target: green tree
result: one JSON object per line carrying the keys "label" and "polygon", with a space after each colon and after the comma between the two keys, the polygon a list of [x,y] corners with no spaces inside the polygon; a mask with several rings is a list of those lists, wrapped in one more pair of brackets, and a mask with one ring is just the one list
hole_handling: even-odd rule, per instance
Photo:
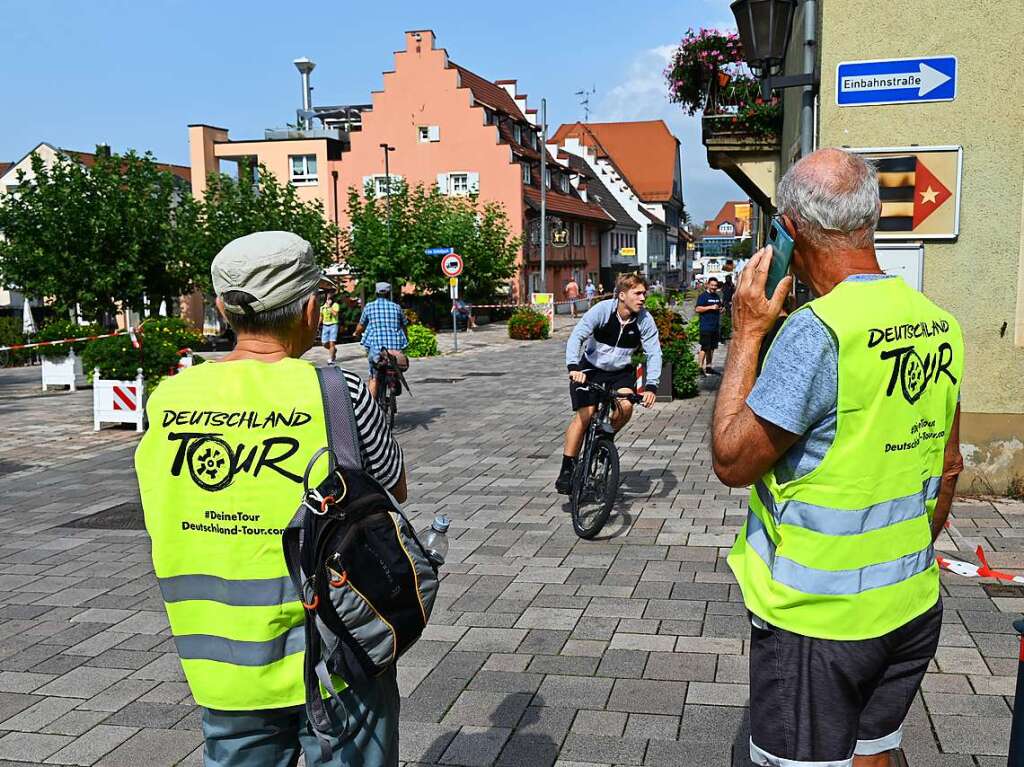
{"label": "green tree", "polygon": [[86,318],[99,319],[123,306],[137,310],[158,308],[160,301],[188,292],[195,277],[194,267],[178,248],[179,241],[175,234],[175,208],[186,193],[183,180],[159,168],[150,154],[140,155],[132,151],[123,156],[98,153],[91,167],[62,153],[48,169],[39,155],[32,156],[33,179],[28,183],[20,173],[18,193],[0,197],[0,271],[7,283],[18,286],[25,294],[50,298],[62,313],[78,306]]}
{"label": "green tree", "polygon": [[410,187],[401,181],[394,181],[389,199],[378,197],[369,183],[364,190],[349,189],[347,212],[352,227],[341,234],[341,248],[344,259],[361,283],[369,285],[382,280],[391,282],[398,288],[405,284],[412,284],[425,291],[444,291],[447,284],[436,258],[425,256],[424,249],[432,247],[452,247],[464,260],[464,270],[460,280],[460,290],[466,297],[479,299],[492,296],[499,285],[513,276],[520,239],[512,235],[506,211],[500,203],[480,201],[476,196],[451,196],[441,193],[435,185]]}
{"label": "green tree", "polygon": [[298,198],[294,185],[279,183],[274,175],[261,165],[254,177],[243,165],[240,169],[240,180],[221,174],[211,174],[207,181],[207,189],[201,201],[188,197],[177,210],[178,225],[176,229],[181,252],[187,252],[194,269],[196,286],[210,292],[210,266],[215,255],[231,240],[257,231],[276,230],[294,232],[311,243],[320,263],[326,265],[334,261],[339,245],[338,228],[325,218],[322,204],[318,201],[304,202]]}

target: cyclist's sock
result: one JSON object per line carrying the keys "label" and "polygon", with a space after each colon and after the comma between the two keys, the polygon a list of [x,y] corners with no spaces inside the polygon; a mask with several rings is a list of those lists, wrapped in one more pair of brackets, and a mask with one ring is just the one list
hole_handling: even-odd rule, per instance
{"label": "cyclist's sock", "polygon": [[575,457],[568,456],[563,454],[562,460],[561,471],[564,472],[568,472],[572,470],[576,461]]}

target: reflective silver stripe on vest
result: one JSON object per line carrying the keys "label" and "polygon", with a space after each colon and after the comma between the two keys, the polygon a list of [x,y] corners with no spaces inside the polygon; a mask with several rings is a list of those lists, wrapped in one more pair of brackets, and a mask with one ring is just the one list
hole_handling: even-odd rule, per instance
{"label": "reflective silver stripe on vest", "polygon": [[271,606],[299,600],[290,577],[263,579],[230,580],[208,575],[182,575],[158,579],[164,602],[171,603],[192,600],[204,600],[218,602],[226,605],[243,607],[254,606]]}
{"label": "reflective silver stripe on vest", "polygon": [[752,512],[748,512],[746,542],[768,566],[773,580],[791,588],[805,593],[823,595],[849,595],[901,582],[928,569],[934,563],[934,551],[930,542],[927,547],[898,559],[849,570],[823,570],[809,567],[776,555],[776,549],[759,517]]}
{"label": "reflective silver stripe on vest", "polygon": [[300,625],[273,639],[264,641],[254,641],[234,640],[212,635],[196,634],[175,636],[174,640],[181,660],[212,660],[239,666],[263,666],[282,659],[287,656],[303,651],[305,647],[304,625]]}
{"label": "reflective silver stripe on vest", "polygon": [[942,477],[932,477],[925,481],[921,491],[910,495],[882,502],[865,508],[852,510],[838,509],[792,500],[777,502],[763,481],[755,482],[757,496],[761,503],[776,521],[827,535],[855,535],[879,529],[926,514],[926,501],[936,499]]}

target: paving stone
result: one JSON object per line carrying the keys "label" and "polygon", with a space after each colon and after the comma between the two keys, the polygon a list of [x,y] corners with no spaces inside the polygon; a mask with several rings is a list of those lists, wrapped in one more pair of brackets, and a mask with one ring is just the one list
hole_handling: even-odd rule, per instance
{"label": "paving stone", "polygon": [[170,729],[192,711],[193,707],[173,704],[140,702],[136,701],[119,709],[104,721],[105,724],[133,727],[154,727],[162,729]]}
{"label": "paving stone", "polygon": [[67,736],[16,732],[11,732],[0,737],[0,759],[22,760],[40,762],[47,757],[58,751],[73,739]]}
{"label": "paving stone", "polygon": [[[732,756],[733,745],[699,740],[682,740],[652,739],[649,743],[644,764],[659,767],[666,765],[691,765],[703,767],[730,767],[734,764]],[[736,764],[750,764],[749,759]]]}
{"label": "paving stone", "polygon": [[643,673],[643,678],[650,679],[676,681],[710,681],[714,680],[717,656],[710,654],[656,652],[650,654],[647,665]]}
{"label": "paving stone", "polygon": [[513,693],[518,692],[534,694],[543,680],[543,675],[538,673],[518,673],[486,670],[486,667],[477,673],[469,683],[468,688],[474,690],[481,690],[491,692],[502,692]]}
{"label": "paving stone", "polygon": [[514,728],[532,698],[531,693],[497,693],[478,690],[466,690],[460,694],[440,724],[455,727],[470,725],[486,727],[491,726]]}
{"label": "paving stone", "polygon": [[673,740],[677,737],[681,716],[675,716],[651,714],[638,714],[629,714],[629,720],[626,729],[631,737],[642,738]]}
{"label": "paving stone", "polygon": [[584,610],[579,609],[566,609],[535,607],[528,607],[521,615],[515,624],[515,628],[538,629],[562,629],[572,631]]}
{"label": "paving stone", "polygon": [[935,729],[943,752],[957,754],[970,754],[1006,756],[1008,749],[1008,736],[1011,721],[1010,717],[944,716],[937,716],[935,720]]}
{"label": "paving stone", "polygon": [[488,727],[467,727],[462,728],[445,751],[440,761],[447,765],[462,765],[466,767],[488,767],[494,764],[502,748],[512,731],[508,728]]}
{"label": "paving stone", "polygon": [[647,743],[645,739],[630,738],[570,733],[564,741],[559,758],[569,760],[585,760],[618,765],[642,765]]}
{"label": "paving stone", "polygon": [[141,764],[150,767],[162,767],[176,764],[195,749],[203,741],[200,733],[158,729],[146,729],[137,733],[101,759],[97,764],[100,767],[136,767]]}
{"label": "paving stone", "polygon": [[120,727],[103,724],[95,727],[48,758],[46,763],[82,765],[91,765],[125,741],[137,732],[137,728],[131,727]]}
{"label": "paving stone", "polygon": [[534,704],[561,708],[578,709],[584,708],[597,709],[604,708],[613,685],[613,679],[552,675],[547,676],[542,683],[534,700]]}
{"label": "paving stone", "polygon": [[632,713],[641,713],[679,715],[682,711],[686,698],[687,683],[636,679],[616,679],[606,707],[609,710],[617,710]]}
{"label": "paving stone", "polygon": [[507,628],[470,628],[455,646],[460,650],[490,652],[515,652],[527,633],[527,629]]}
{"label": "paving stone", "polygon": [[630,677],[637,678],[643,675],[649,654],[644,651],[608,649],[602,656],[597,671],[598,676],[623,677]]}
{"label": "paving stone", "polygon": [[437,762],[457,733],[459,728],[453,728],[442,725],[422,722],[403,721],[401,725],[401,732],[399,740],[399,759],[408,762]]}
{"label": "paving stone", "polygon": [[26,732],[37,732],[62,716],[75,707],[78,701],[62,698],[54,698],[46,697],[12,717],[0,722],[0,730],[12,730]]}
{"label": "paving stone", "polygon": [[37,690],[55,678],[55,675],[29,672],[16,672],[2,671],[0,675],[0,693],[29,693]]}
{"label": "paving stone", "polygon": [[38,694],[78,698],[90,698],[105,690],[128,674],[128,670],[120,669],[96,668],[83,666],[68,672],[38,689]]}
{"label": "paving stone", "polygon": [[[42,728],[43,732],[55,734],[68,735],[77,737],[86,733],[109,716],[109,712],[101,711],[89,711],[76,709],[69,712]],[[63,699],[75,703],[79,702],[72,699]]]}
{"label": "paving stone", "polygon": [[593,710],[584,709],[577,712],[571,728],[573,733],[621,737],[624,733],[628,717],[628,713],[617,711]]}

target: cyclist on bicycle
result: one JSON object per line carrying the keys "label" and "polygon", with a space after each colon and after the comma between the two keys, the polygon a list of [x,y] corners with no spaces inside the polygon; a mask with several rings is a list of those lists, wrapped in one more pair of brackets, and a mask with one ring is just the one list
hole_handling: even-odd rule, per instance
{"label": "cyclist on bicycle", "polygon": [[364,307],[355,331],[355,336],[367,350],[369,367],[368,387],[371,397],[376,397],[376,364],[382,349],[400,351],[408,348],[408,340],[405,329],[408,324],[408,320],[400,306],[387,298],[391,290],[391,285],[386,282],[376,282],[376,299],[370,302]]}
{"label": "cyclist on bicycle", "polygon": [[[652,316],[644,307],[647,291],[646,279],[637,274],[628,274],[619,278],[613,298],[602,301],[589,309],[573,330],[566,347],[566,359],[570,380],[570,397],[575,414],[566,431],[561,470],[555,484],[557,493],[568,494],[575,461],[587,428],[595,410],[596,401],[588,387],[588,382],[600,383],[620,392],[632,392],[635,382],[635,372],[631,360],[633,354],[642,347],[647,359],[647,378],[642,403],[647,409],[654,405],[662,364],[662,357],[657,327]],[[632,403],[621,399],[611,421],[617,433],[630,419],[632,414]]]}

